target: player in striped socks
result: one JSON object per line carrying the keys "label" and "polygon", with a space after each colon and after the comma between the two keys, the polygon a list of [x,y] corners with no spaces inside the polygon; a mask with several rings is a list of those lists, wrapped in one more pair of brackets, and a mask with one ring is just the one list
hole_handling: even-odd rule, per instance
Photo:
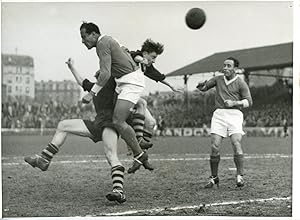
{"label": "player in striped socks", "polygon": [[[106,198],[111,201],[115,201],[122,203],[126,201],[125,195],[123,191],[124,174],[125,170],[118,158],[117,151],[118,134],[117,133],[112,122],[113,108],[114,104],[113,99],[115,86],[115,82],[112,77],[93,100],[97,115],[94,121],[78,119],[72,119],[60,121],[57,127],[56,132],[48,145],[43,149],[39,155],[25,157],[24,160],[33,167],[37,167],[43,171],[47,170],[55,154],[57,154],[60,148],[64,143],[68,134],[71,134],[91,138],[94,142],[103,141],[104,143],[104,150],[107,161],[111,168],[111,172],[113,184],[113,190],[107,194]],[[90,90],[94,84],[87,79],[83,80],[73,66],[73,62],[70,58],[67,63],[70,69],[73,68],[72,72],[78,84],[82,86],[84,90]]]}
{"label": "player in striped socks", "polygon": [[[144,137],[145,117],[145,112],[149,112],[149,110],[145,108],[147,108],[147,102],[142,98],[140,98],[127,121],[133,128],[135,132],[138,142],[142,148],[147,150],[153,146],[153,145],[149,139],[147,141]],[[127,146],[128,151],[127,155],[131,155],[132,153],[131,149]]]}
{"label": "player in striped socks", "polygon": [[[158,55],[162,54],[164,50],[164,45],[158,42],[154,42],[152,39],[147,39],[142,45],[141,50],[133,51],[129,51],[131,55],[134,60],[141,68],[145,76],[157,82],[161,82],[161,83],[166,85],[170,88],[175,92],[183,93],[181,89],[176,89],[169,83],[165,80],[166,76],[158,71],[153,65]],[[147,102],[142,98],[140,98],[135,106],[135,110],[130,119],[131,125],[134,129],[139,143],[145,145],[144,149],[147,149],[153,146],[150,140],[152,136],[152,132],[156,122],[150,112],[147,108]],[[132,154],[130,148],[128,148],[128,155]],[[146,139],[144,135],[148,136]]]}
{"label": "player in striped socks", "polygon": [[106,198],[110,201],[116,201],[120,203],[122,203],[126,201],[126,198],[123,189],[124,176],[125,168],[121,165],[117,165],[112,167],[111,172],[112,179],[113,185],[113,190],[106,195]]}

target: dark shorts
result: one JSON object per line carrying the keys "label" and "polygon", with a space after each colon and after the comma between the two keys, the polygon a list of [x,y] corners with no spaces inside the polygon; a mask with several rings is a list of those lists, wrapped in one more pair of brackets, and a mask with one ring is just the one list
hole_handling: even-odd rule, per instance
{"label": "dark shorts", "polygon": [[95,142],[102,141],[102,136],[104,128],[108,128],[107,127],[114,129],[117,133],[117,131],[115,128],[115,127],[112,122],[112,114],[113,114],[111,110],[107,110],[102,112],[96,116],[95,120],[91,121],[92,120],[83,120],[86,126],[92,135],[91,139]]}

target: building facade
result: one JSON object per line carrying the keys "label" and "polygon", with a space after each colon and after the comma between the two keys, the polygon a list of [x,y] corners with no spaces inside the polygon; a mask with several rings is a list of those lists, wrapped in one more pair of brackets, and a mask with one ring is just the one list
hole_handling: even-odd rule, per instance
{"label": "building facade", "polygon": [[34,61],[32,57],[24,55],[2,54],[1,72],[2,70],[2,90],[5,89],[5,98],[3,94],[2,97],[5,100],[10,97],[21,98],[27,97],[34,98],[35,92],[34,85],[35,87],[34,78]]}
{"label": "building facade", "polygon": [[55,81],[49,80],[51,81],[45,81],[35,82],[35,100],[42,103],[45,102],[50,101],[63,102],[66,104],[72,105],[77,104],[80,98],[81,92],[81,88],[78,84],[73,81],[69,80],[59,81]]}

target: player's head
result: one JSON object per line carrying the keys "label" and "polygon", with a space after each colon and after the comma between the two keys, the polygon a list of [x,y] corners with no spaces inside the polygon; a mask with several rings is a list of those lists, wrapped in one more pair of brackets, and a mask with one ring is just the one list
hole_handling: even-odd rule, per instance
{"label": "player's head", "polygon": [[100,35],[100,32],[98,26],[93,23],[91,23],[83,22],[81,26],[80,27],[80,34],[82,39],[82,43],[89,49],[90,49],[96,46],[98,39]]}
{"label": "player's head", "polygon": [[150,64],[155,63],[155,60],[157,56],[163,53],[164,49],[164,45],[160,43],[154,41],[150,39],[147,39],[143,44],[141,50],[142,53],[144,58],[147,59],[148,63],[148,65],[152,65]]}
{"label": "player's head", "polygon": [[224,62],[223,69],[224,74],[227,79],[229,79],[233,78],[236,74],[236,70],[239,66],[239,61],[236,59],[232,57],[227,58]]}

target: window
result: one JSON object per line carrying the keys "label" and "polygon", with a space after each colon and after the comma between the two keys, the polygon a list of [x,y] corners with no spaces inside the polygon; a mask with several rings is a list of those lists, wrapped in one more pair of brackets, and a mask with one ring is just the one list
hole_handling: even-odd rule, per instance
{"label": "window", "polygon": [[29,91],[29,87],[26,87],[26,93],[29,93],[30,89]]}
{"label": "window", "polygon": [[16,85],[15,90],[18,91],[18,86],[17,87]]}
{"label": "window", "polygon": [[12,90],[11,86],[6,87],[8,88],[8,93],[11,93],[12,91]]}
{"label": "window", "polygon": [[16,82],[18,82],[18,76],[16,76]]}
{"label": "window", "polygon": [[28,77],[26,77],[26,84],[30,84],[30,78]]}

